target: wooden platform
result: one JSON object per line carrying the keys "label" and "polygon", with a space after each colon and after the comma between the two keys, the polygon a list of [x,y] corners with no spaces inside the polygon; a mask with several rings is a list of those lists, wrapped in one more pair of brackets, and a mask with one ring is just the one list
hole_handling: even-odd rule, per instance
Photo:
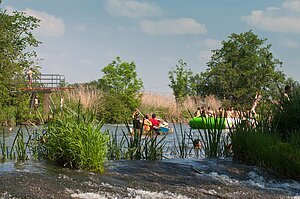
{"label": "wooden platform", "polygon": [[25,92],[34,92],[41,93],[45,92],[45,93],[49,92],[62,91],[74,89],[74,87],[34,87],[32,88],[21,88],[17,89],[18,91]]}

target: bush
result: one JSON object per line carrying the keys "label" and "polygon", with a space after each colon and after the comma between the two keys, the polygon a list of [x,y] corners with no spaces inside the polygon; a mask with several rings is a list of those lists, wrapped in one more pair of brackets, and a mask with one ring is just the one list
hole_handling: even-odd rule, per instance
{"label": "bush", "polygon": [[287,141],[291,135],[298,131],[299,134],[300,124],[300,88],[296,87],[289,95],[289,99],[283,98],[279,104],[274,107],[274,110],[272,122],[272,128],[276,130],[276,131],[281,137],[283,141]]}
{"label": "bush", "polygon": [[[234,160],[242,162],[253,165],[261,166],[268,169],[273,171],[281,176],[298,179],[300,178],[300,149],[291,144],[282,142],[279,137],[275,134],[257,132],[253,129],[246,132],[237,132],[233,134],[232,140],[232,144],[234,156]],[[300,142],[300,140],[297,141]]]}
{"label": "bush", "polygon": [[45,158],[55,162],[60,165],[72,168],[93,171],[100,172],[104,172],[104,163],[107,153],[107,145],[109,141],[109,136],[107,132],[101,132],[102,123],[98,123],[90,113],[82,113],[80,108],[78,108],[78,112],[71,110],[65,110],[61,116],[55,115],[52,121],[51,120],[46,128],[46,139],[45,146],[47,150],[46,151]]}

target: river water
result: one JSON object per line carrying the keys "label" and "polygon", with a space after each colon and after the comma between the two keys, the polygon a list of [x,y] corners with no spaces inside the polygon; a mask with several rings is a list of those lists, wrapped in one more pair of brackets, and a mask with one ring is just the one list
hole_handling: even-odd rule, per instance
{"label": "river water", "polygon": [[[198,158],[171,158],[158,161],[133,161],[127,160],[107,161],[105,167],[105,172],[101,174],[58,167],[43,161],[9,162],[0,163],[0,198],[81,198],[85,199],[90,198],[156,198],[184,199],[193,198],[289,198],[300,199],[300,182],[292,180],[282,179],[273,175],[273,174],[255,166],[247,166],[233,162],[230,158],[220,159],[208,159],[200,157]],[[166,137],[173,142],[175,134],[170,134]],[[106,126],[108,129],[112,126]]]}

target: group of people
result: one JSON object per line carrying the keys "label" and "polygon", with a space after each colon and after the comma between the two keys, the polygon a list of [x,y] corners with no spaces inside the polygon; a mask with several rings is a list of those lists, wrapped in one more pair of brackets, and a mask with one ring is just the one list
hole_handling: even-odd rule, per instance
{"label": "group of people", "polygon": [[255,109],[251,109],[250,111],[242,112],[244,111],[235,110],[232,106],[225,110],[224,108],[220,107],[216,110],[214,110],[210,107],[209,107],[206,109],[205,107],[197,108],[197,109],[194,114],[194,117],[213,117],[232,118],[242,118],[253,117],[256,113],[255,114]]}
{"label": "group of people", "polygon": [[151,118],[150,119],[148,115],[144,115],[139,112],[140,111],[135,111],[133,114],[133,128],[136,129],[142,129],[147,132],[151,130],[153,130],[156,132],[160,131],[159,130],[159,127],[163,126],[164,127],[165,127],[169,125],[164,121],[161,120],[157,118],[156,114],[154,112],[151,116]]}

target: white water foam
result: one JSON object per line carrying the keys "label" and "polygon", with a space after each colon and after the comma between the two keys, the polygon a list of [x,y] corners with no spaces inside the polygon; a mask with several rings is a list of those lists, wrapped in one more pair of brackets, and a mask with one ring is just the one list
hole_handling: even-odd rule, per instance
{"label": "white water foam", "polygon": [[231,178],[229,176],[217,173],[218,172],[211,172],[207,174],[203,174],[210,177],[215,180],[227,185],[233,184],[234,185],[248,185],[260,188],[269,190],[282,191],[290,195],[294,195],[295,199],[300,199],[300,183],[296,181],[283,182],[279,182],[271,181],[273,180],[268,181],[263,177],[252,171],[248,173],[249,180],[241,181]]}
{"label": "white water foam", "polygon": [[[187,196],[167,191],[160,192],[154,191],[149,191],[140,189],[126,188],[123,191],[123,195],[121,196],[120,194],[116,193],[104,192],[100,191],[96,193],[88,192],[81,192],[78,190],[74,191],[66,188],[66,192],[73,198],[84,199],[115,199],[119,198],[126,199],[132,198],[139,199],[162,199],[160,198],[169,199],[190,199]],[[99,186],[108,187],[115,187],[111,185],[106,183],[103,183]],[[213,190],[211,190],[211,194],[213,194],[216,192]],[[120,187],[117,188],[120,189]]]}

